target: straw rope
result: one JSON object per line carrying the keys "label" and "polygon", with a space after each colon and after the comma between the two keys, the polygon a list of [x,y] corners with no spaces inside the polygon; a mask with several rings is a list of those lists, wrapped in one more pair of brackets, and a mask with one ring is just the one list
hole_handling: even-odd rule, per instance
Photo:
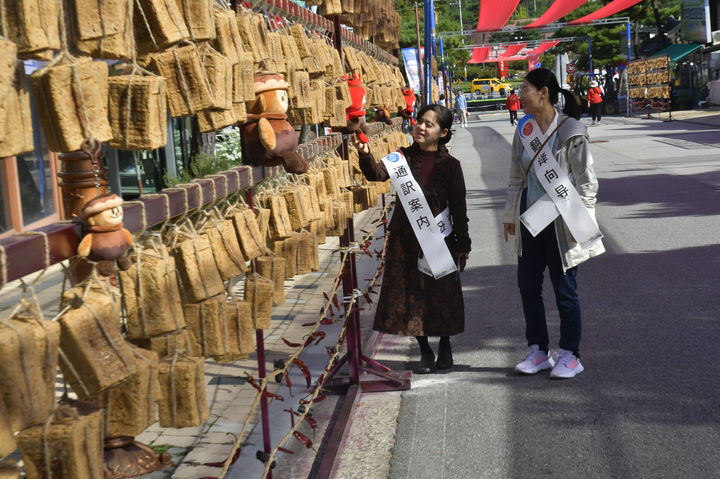
{"label": "straw rope", "polygon": [[[384,247],[382,257],[378,263],[378,267],[373,277],[364,292],[357,290],[353,291],[353,295],[349,298],[343,298],[343,302],[347,304],[345,313],[343,318],[344,324],[339,334],[336,346],[321,375],[323,382],[319,381],[312,394],[305,400],[309,403],[304,412],[300,414],[298,418],[284,437],[276,444],[265,463],[265,467],[262,478],[266,478],[271,469],[273,461],[279,450],[293,435],[305,418],[310,412],[311,406],[316,398],[323,393],[323,386],[328,374],[337,360],[343,352],[339,346],[344,342],[349,324],[349,318],[357,304],[360,297],[366,295],[382,275],[382,270],[384,266],[385,254],[388,249]],[[298,351],[287,359],[283,373],[288,375],[288,371],[293,364],[293,359],[297,358],[306,347],[301,346]],[[375,231],[369,234],[364,238],[370,238],[374,236],[380,228],[383,223],[379,223]],[[385,218],[390,206],[386,206],[381,213],[381,218]],[[310,335],[319,329],[320,320],[318,320]],[[351,250],[347,250],[345,254],[350,254]],[[277,375],[273,371],[271,377]],[[387,240],[387,231],[384,238]],[[224,477],[223,474],[218,477]]]}
{"label": "straw rope", "polygon": [[125,201],[124,204],[128,205],[132,205],[136,204],[140,206],[141,210],[141,232],[146,230],[148,225],[147,220],[146,210],[146,206],[144,202],[139,200],[132,201]]}
{"label": "straw rope", "polygon": [[28,286],[22,278],[19,279],[22,285],[24,290],[29,287],[35,301],[39,303],[35,294],[34,286],[47,271],[51,265],[50,246],[50,242],[47,233],[40,231],[27,231],[16,234],[19,236],[41,236],[43,239],[43,253],[44,267],[36,277],[35,277]]}
{"label": "straw rope", "polygon": [[152,42],[156,50],[160,48],[154,36],[148,20],[146,16],[141,3],[140,0],[135,0],[135,3],[143,19],[146,28]]}
{"label": "straw rope", "polygon": [[149,194],[146,194],[142,197],[149,198],[162,198],[164,207],[165,219],[167,221],[171,219],[170,204],[169,195],[162,193],[153,193]]}
{"label": "straw rope", "polygon": [[[243,443],[246,431],[260,403],[261,398],[269,383],[275,376],[286,374],[294,365],[293,360],[299,358],[300,354],[307,348],[303,345],[287,358],[284,367],[276,369],[268,373],[259,383],[259,389],[242,426],[236,437],[233,447],[217,478],[225,478],[232,464],[232,458]],[[335,280],[329,292],[329,297],[321,311],[318,319],[307,335],[312,335],[320,328],[322,319],[326,317],[332,306],[333,299],[341,284],[343,274],[342,270]],[[338,344],[342,343],[345,338],[349,317],[358,298],[366,293],[356,290],[350,298],[342,298],[347,305],[344,317],[344,325],[338,337]],[[285,437],[280,441],[271,454],[267,461],[263,477],[266,477],[275,456],[283,444],[292,437],[292,434],[303,420],[311,408],[309,406]],[[327,373],[338,358],[342,352],[341,348],[336,348],[322,374],[327,378]],[[357,246],[342,249],[341,264],[345,264],[350,254],[354,252]],[[322,393],[322,383],[318,385],[308,401],[312,403],[315,398]],[[388,205],[381,211],[380,218],[385,218],[392,206]],[[379,268],[368,288],[372,287],[381,275]],[[373,237],[381,226],[383,222],[379,222],[375,232],[369,233],[366,238]],[[384,265],[384,257],[378,264]]]}
{"label": "straw rope", "polygon": [[[175,186],[179,188],[184,188],[188,189],[193,187],[196,188],[198,200],[198,208],[202,207],[205,203],[204,198],[204,194],[201,183],[196,182],[189,183],[182,183]],[[186,208],[186,211],[190,211],[189,204]]]}

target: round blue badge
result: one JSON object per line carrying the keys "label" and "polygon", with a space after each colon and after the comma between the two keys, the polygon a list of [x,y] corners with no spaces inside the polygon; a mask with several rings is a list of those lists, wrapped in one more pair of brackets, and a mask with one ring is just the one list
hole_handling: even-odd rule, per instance
{"label": "round blue badge", "polygon": [[394,163],[400,160],[400,155],[396,152],[392,152],[394,153],[391,153],[386,156],[387,160]]}

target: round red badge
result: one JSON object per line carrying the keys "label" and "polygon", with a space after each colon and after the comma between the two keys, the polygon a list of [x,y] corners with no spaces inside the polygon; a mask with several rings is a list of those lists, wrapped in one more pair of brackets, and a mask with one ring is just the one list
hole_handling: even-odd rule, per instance
{"label": "round red badge", "polygon": [[526,122],[524,126],[522,131],[524,136],[527,136],[531,134],[533,130],[533,126],[530,122]]}

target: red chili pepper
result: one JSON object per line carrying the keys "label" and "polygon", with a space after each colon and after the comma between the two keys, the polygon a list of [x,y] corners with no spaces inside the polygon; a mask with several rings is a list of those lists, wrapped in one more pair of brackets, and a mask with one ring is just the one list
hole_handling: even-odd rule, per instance
{"label": "red chili pepper", "polygon": [[335,322],[335,320],[331,318],[324,318],[326,319],[322,319],[320,322],[321,325],[327,325],[334,324]]}
{"label": "red chili pepper", "polygon": [[287,346],[292,347],[300,347],[302,343],[298,343],[292,342],[284,338],[281,338],[281,339]]}
{"label": "red chili pepper", "polygon": [[286,371],[284,375],[285,382],[289,390],[290,396],[293,397],[292,390],[292,382],[290,378],[290,375],[288,371]]}
{"label": "red chili pepper", "polygon": [[261,389],[260,387],[252,376],[248,375],[247,376],[247,382],[257,390],[260,391]]}
{"label": "red chili pepper", "polygon": [[284,401],[284,397],[281,396],[270,392],[268,391],[264,391],[263,390],[262,395],[269,398],[276,399],[280,401]]}
{"label": "red chili pepper", "polygon": [[288,454],[294,454],[294,452],[290,450],[283,447],[278,447],[278,451]]}
{"label": "red chili pepper", "polygon": [[300,404],[307,405],[307,404],[320,402],[326,398],[326,394],[320,394],[315,398],[311,401],[309,401],[305,399],[301,399],[299,402]]}
{"label": "red chili pepper", "polygon": [[330,299],[326,292],[323,292],[323,295],[326,301],[330,301]]}
{"label": "red chili pepper", "polygon": [[310,322],[306,323],[303,323],[302,326],[304,327],[308,327],[313,326],[317,324],[316,322]]}
{"label": "red chili pepper", "polygon": [[361,229],[361,233],[362,232],[366,234],[370,233],[366,230],[364,229]]}
{"label": "red chili pepper", "polygon": [[305,378],[307,387],[310,388],[312,381],[311,371],[305,362],[297,358],[294,358],[293,362],[303,374]]}
{"label": "red chili pepper", "polygon": [[321,331],[315,331],[307,336],[306,340],[304,344],[305,347],[309,346],[313,341],[317,340],[315,343],[316,345],[325,338],[326,334],[325,332]]}
{"label": "red chili pepper", "polygon": [[312,448],[313,442],[306,436],[298,431],[294,431],[293,434],[302,444],[306,446],[306,448]]}
{"label": "red chili pepper", "polygon": [[337,294],[334,294],[332,300],[333,298],[333,303],[335,306],[335,307],[339,309],[340,307],[340,306]]}
{"label": "red chili pepper", "polygon": [[363,296],[368,303],[372,303],[373,302],[368,293],[364,293]]}
{"label": "red chili pepper", "polygon": [[305,415],[304,419],[313,430],[314,431],[316,430],[317,426],[317,421],[308,415]]}

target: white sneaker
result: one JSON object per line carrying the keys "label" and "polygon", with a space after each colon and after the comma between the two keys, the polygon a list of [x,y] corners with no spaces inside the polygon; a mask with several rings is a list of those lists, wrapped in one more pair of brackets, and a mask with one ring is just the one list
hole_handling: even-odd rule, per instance
{"label": "white sneaker", "polygon": [[555,364],[553,358],[539,348],[539,345],[531,345],[524,360],[515,366],[516,371],[526,374],[534,374],[543,370],[552,368]]}
{"label": "white sneaker", "polygon": [[567,379],[572,378],[583,371],[584,368],[579,358],[574,355],[571,351],[560,349],[556,363],[551,372],[550,377],[555,378]]}

